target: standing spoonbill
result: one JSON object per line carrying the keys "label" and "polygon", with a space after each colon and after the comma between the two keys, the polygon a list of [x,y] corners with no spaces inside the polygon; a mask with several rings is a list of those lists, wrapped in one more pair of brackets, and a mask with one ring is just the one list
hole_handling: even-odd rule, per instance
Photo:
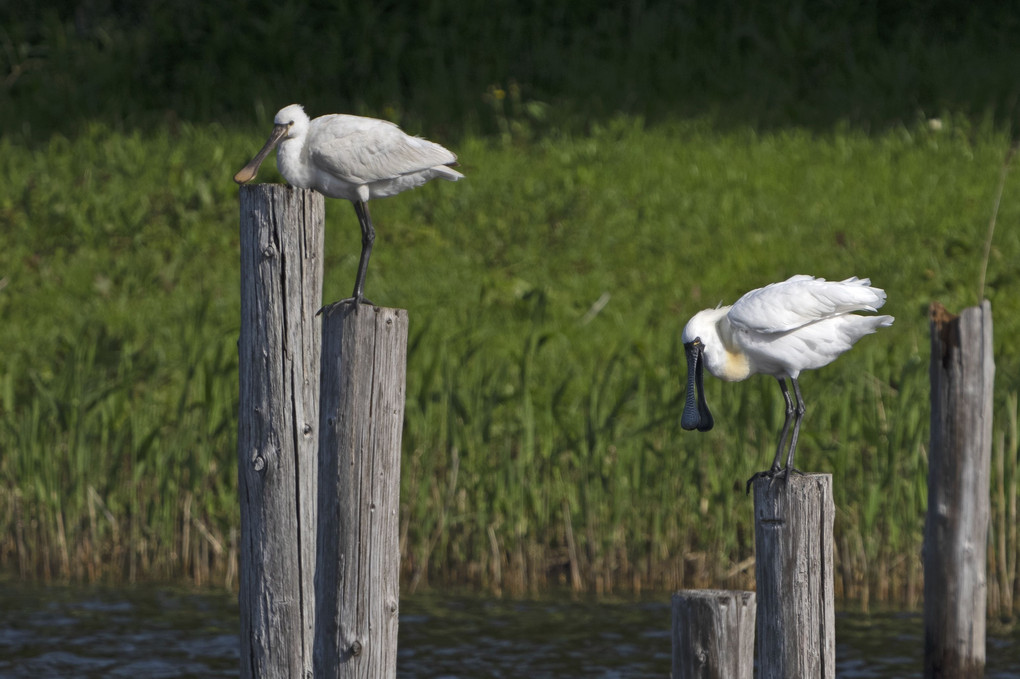
{"label": "standing spoonbill", "polygon": [[353,296],[338,303],[352,302],[356,305],[366,302],[363,293],[365,277],[375,235],[367,204],[370,199],[387,197],[421,185],[436,177],[456,182],[464,176],[449,167],[457,162],[455,154],[433,142],[406,134],[391,122],[359,116],[335,114],[320,116],[311,121],[301,105],[293,104],[280,110],[275,116],[273,131],[262,149],[233,178],[241,185],[254,179],[261,164],[272,150],[278,146],[277,163],[280,173],[289,184],[298,188],[313,189],[327,196],[351,201],[359,220],[362,236],[362,247]]}
{"label": "standing spoonbill", "polygon": [[[714,423],[703,394],[703,365],[715,377],[729,381],[741,381],[755,374],[771,375],[778,380],[786,405],[786,416],[771,469],[754,474],[747,482],[748,491],[753,480],[759,477],[784,478],[792,471],[801,421],[806,410],[798,380],[801,371],[824,367],[847,351],[861,338],[893,323],[894,317],[886,315],[864,316],[852,313],[856,311],[876,311],[886,302],[886,292],[870,285],[870,280],[853,277],[839,282],[832,282],[806,275],[796,275],[783,282],[774,283],[747,293],[733,305],[700,311],[689,320],[682,333],[688,370],[686,400],[681,420],[682,429],[708,431]],[[785,468],[779,468],[792,420],[793,428]],[[786,377],[792,382],[796,400],[795,405],[787,388]]]}

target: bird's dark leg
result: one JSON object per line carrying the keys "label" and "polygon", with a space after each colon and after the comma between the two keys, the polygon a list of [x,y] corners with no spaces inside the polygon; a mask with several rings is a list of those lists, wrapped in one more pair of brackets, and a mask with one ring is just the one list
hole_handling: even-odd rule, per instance
{"label": "bird's dark leg", "polygon": [[770,472],[774,473],[780,469],[780,463],[789,431],[791,420],[795,410],[793,401],[790,395],[785,379],[778,379],[785,402],[786,407],[785,412],[785,418],[773,463],[771,464]]}
{"label": "bird's dark leg", "polygon": [[362,247],[354,290],[352,296],[324,306],[320,308],[316,315],[331,311],[336,308],[349,303],[353,303],[355,312],[361,304],[373,304],[370,300],[364,298],[363,291],[367,268],[375,236],[374,230],[369,213],[367,205],[364,201],[356,200],[352,203],[358,217],[362,235]]}
{"label": "bird's dark leg", "polygon": [[793,465],[794,457],[796,450],[801,422],[806,410],[800,389],[798,380],[792,377],[791,381],[793,385],[797,402],[795,423],[786,464],[786,472],[794,472],[801,473]]}
{"label": "bird's dark leg", "polygon": [[[786,449],[786,442],[795,411],[795,407],[784,378],[777,378],[785,401],[785,418],[773,463],[769,470],[757,472],[747,481],[745,492],[749,493],[753,481],[760,477],[767,477],[773,480],[777,475],[782,477],[780,465],[782,456]],[[795,428],[794,440],[796,440],[796,435],[799,419]],[[799,397],[799,391],[794,379],[794,385]]]}
{"label": "bird's dark leg", "polygon": [[362,247],[354,290],[352,296],[353,301],[357,304],[365,303],[363,291],[367,268],[375,237],[375,234],[367,204],[357,199],[353,204],[359,220],[362,234]]}

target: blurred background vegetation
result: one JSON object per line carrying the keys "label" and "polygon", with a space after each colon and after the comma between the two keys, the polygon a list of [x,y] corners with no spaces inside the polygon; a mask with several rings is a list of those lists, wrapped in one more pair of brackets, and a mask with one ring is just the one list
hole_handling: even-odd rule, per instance
{"label": "blurred background vegetation", "polygon": [[4,2],[0,34],[5,93],[0,120],[5,137],[43,139],[55,132],[67,134],[96,119],[120,130],[169,125],[177,121],[226,124],[265,122],[284,102],[301,101],[311,110],[385,114],[443,137],[500,131],[484,95],[492,86],[517,81],[526,100],[546,103],[551,125],[585,125],[622,112],[657,120],[711,114],[715,122],[820,126],[846,121],[872,129],[947,110],[1010,122],[1016,105],[1015,42],[1020,16],[1010,3],[874,0],[857,3],[786,1],[764,5],[740,0],[664,2],[649,0],[613,3],[598,0],[417,2],[219,0],[198,5],[182,0],[137,3],[124,0],[50,0],[37,3]]}
{"label": "blurred background vegetation", "polygon": [[[516,593],[563,585],[590,591],[752,584],[751,510],[742,481],[770,461],[783,406],[772,379],[706,386],[719,424],[706,436],[679,430],[683,367],[678,335],[691,313],[788,275],[869,276],[887,292],[896,323],[803,382],[808,407],[799,459],[807,469],[835,474],[838,592],[846,601],[916,603],[920,594],[920,543],[926,497],[928,302],[938,299],[955,311],[989,297],[996,319],[997,380],[990,571],[991,611],[1009,617],[1020,592],[1017,564],[1018,433],[1020,203],[1009,161],[1016,144],[1020,16],[1009,3],[905,2],[451,2],[0,2],[0,568],[40,579],[180,579],[231,586],[235,578],[237,533],[236,456],[238,285],[236,171],[264,141],[276,109],[300,101],[312,115],[347,111],[391,119],[458,152],[466,182],[432,186],[372,206],[380,234],[367,285],[372,300],[411,311],[400,541],[407,587],[465,585]],[[353,212],[345,202],[328,201],[326,301],[347,295],[360,250]],[[261,179],[281,181],[268,166]]]}

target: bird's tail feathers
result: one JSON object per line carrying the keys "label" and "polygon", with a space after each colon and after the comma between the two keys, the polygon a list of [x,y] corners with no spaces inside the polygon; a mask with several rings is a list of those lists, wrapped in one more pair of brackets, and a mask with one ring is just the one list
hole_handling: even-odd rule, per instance
{"label": "bird's tail feathers", "polygon": [[849,286],[823,287],[819,292],[827,297],[834,311],[841,313],[856,311],[876,311],[885,304],[887,296],[883,289],[870,286],[870,282],[867,278],[854,281],[848,280],[842,283],[853,283]]}
{"label": "bird's tail feathers", "polygon": [[891,326],[895,318],[889,315],[865,316],[854,314],[848,314],[840,317],[841,321],[840,327],[847,344],[844,350],[848,349],[865,336],[875,333],[879,328]]}
{"label": "bird's tail feathers", "polygon": [[457,181],[465,177],[463,174],[447,166],[437,166],[432,168],[436,177],[444,179],[448,181]]}
{"label": "bird's tail feathers", "polygon": [[891,326],[894,321],[894,317],[890,315],[880,315],[876,316],[856,316],[858,326],[865,329],[865,334],[875,333],[879,328]]}

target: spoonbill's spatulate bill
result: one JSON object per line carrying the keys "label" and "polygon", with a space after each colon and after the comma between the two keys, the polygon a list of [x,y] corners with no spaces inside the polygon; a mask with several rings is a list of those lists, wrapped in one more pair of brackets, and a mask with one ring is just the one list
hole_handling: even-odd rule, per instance
{"label": "spoonbill's spatulate bill", "polygon": [[[719,379],[738,382],[756,374],[771,375],[778,380],[786,405],[786,416],[771,469],[754,474],[748,484],[758,477],[783,478],[792,470],[800,426],[805,410],[798,379],[801,371],[826,366],[852,347],[861,337],[893,324],[893,317],[886,315],[863,316],[852,312],[875,311],[885,303],[886,295],[883,290],[870,286],[870,280],[853,277],[839,282],[832,282],[806,275],[796,275],[783,282],[771,284],[744,294],[734,305],[700,311],[690,319],[682,334],[688,369],[686,400],[680,424],[686,430],[709,431],[714,423],[703,394],[703,367]],[[792,423],[793,428],[784,469],[779,467]],[[785,379],[792,381],[796,402],[791,398]]]}
{"label": "spoonbill's spatulate bill", "polygon": [[436,143],[406,134],[391,122],[352,115],[325,115],[311,120],[299,104],[284,107],[276,114],[273,131],[264,146],[233,178],[237,183],[244,184],[254,179],[261,164],[273,149],[278,147],[277,162],[280,173],[290,185],[300,188],[313,189],[329,197],[346,199],[353,203],[362,231],[362,248],[353,296],[340,302],[362,303],[365,277],[375,235],[367,203],[372,198],[387,197],[421,185],[434,178],[456,181],[464,176],[449,166],[456,163],[456,155]]}

